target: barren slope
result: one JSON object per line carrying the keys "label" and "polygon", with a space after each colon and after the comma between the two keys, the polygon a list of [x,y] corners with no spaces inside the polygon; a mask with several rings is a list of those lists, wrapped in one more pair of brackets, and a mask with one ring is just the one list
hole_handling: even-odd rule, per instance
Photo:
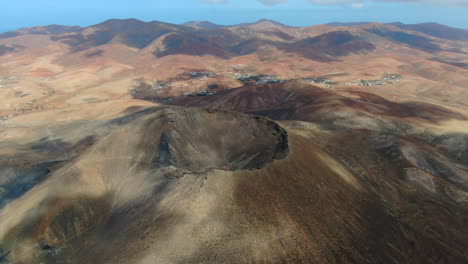
{"label": "barren slope", "polygon": [[[408,262],[417,263],[462,263],[467,260],[464,251],[467,245],[466,220],[468,183],[466,161],[457,159],[450,141],[453,137],[439,137],[437,146],[394,132],[347,128],[329,130],[307,122],[282,122],[281,126],[268,119],[231,112],[170,107],[144,108],[131,107],[127,112],[111,119],[94,118],[87,121],[73,121],[58,125],[12,124],[4,130],[30,131],[20,149],[13,139],[0,142],[5,148],[17,151],[2,154],[2,169],[12,171],[8,184],[18,187],[25,183],[30,185],[29,190],[7,205],[0,213],[2,261],[25,263],[173,263],[199,262],[274,263],[280,262],[316,263],[376,263]],[[28,168],[40,173],[31,160],[48,169],[37,177],[28,175],[23,168]],[[458,141],[467,143],[466,136]]]}
{"label": "barren slope", "polygon": [[468,46],[458,30],[432,24],[416,25],[366,23],[322,25],[295,29],[269,20],[224,27],[202,22],[179,25],[130,19],[107,21],[87,28],[52,26],[25,29],[0,35],[0,233],[0,263],[110,263],[425,263],[468,263],[468,223]]}

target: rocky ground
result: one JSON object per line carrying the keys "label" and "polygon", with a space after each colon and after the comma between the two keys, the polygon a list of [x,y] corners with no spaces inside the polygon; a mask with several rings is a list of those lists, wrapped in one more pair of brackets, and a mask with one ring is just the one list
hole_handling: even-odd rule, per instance
{"label": "rocky ground", "polygon": [[134,20],[111,20],[88,28],[42,27],[0,34],[0,114],[0,263],[20,264],[51,263],[141,263],[467,263],[468,233],[468,119],[466,84],[466,42],[458,37],[400,24],[386,25],[373,23],[353,26],[322,25],[305,28],[290,28],[266,21],[252,24],[205,29],[155,22],[146,23]]}

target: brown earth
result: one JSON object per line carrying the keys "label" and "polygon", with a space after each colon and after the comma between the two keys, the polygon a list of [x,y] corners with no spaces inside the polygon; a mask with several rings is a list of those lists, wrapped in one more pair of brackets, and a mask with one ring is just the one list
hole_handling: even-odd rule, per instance
{"label": "brown earth", "polygon": [[[468,50],[463,31],[432,24],[416,25],[365,23],[353,25],[341,24],[296,28],[265,20],[250,24],[223,26],[204,23],[191,23],[187,26],[134,20],[111,20],[88,28],[53,26],[25,29],[0,35],[0,236],[0,263],[391,263],[466,263],[468,242],[468,109],[467,76]],[[263,75],[275,74],[283,83],[245,85],[237,77],[248,74]],[[379,80],[385,73],[400,74],[403,78],[386,85],[360,86],[360,80]],[[308,84],[298,80],[305,77],[319,77],[331,82]],[[198,96],[194,94],[217,84],[214,95]],[[192,72],[210,72],[209,77],[193,77]],[[134,99],[140,89],[147,100]]]}

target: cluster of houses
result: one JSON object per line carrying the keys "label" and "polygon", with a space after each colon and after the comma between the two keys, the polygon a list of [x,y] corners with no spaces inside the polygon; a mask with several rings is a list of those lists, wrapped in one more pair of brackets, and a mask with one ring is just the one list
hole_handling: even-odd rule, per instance
{"label": "cluster of houses", "polygon": [[382,85],[387,85],[392,84],[395,82],[399,82],[399,80],[403,77],[399,74],[391,73],[384,73],[382,76],[382,78],[377,80],[362,80],[361,78],[359,85],[365,86]]}
{"label": "cluster of houses", "polygon": [[382,75],[382,79],[384,80],[391,81],[397,81],[402,78],[402,75],[401,74],[391,73],[386,73],[386,72]]}
{"label": "cluster of houses", "polygon": [[279,78],[275,75],[271,74],[265,75],[256,75],[248,73],[249,74],[241,74],[236,78],[237,80],[242,82],[247,85],[252,84],[266,84],[281,83],[285,81],[285,80]]}
{"label": "cluster of houses", "polygon": [[192,78],[199,79],[203,79],[215,77],[217,74],[213,72],[191,72],[190,75]]}
{"label": "cluster of houses", "polygon": [[15,116],[15,114],[11,114],[11,115],[0,117],[0,119],[6,120]]}
{"label": "cluster of houses", "polygon": [[305,77],[307,78],[302,78],[298,79],[298,80],[309,83],[317,83],[330,85],[333,84],[338,84],[334,82],[332,82],[329,80],[325,79],[321,77]]}
{"label": "cluster of houses", "polygon": [[343,82],[345,83],[337,82],[333,82],[329,80],[322,77],[310,77],[297,79],[297,80],[310,83],[317,83],[324,84],[328,86],[333,85],[357,85],[366,86],[383,85],[387,85],[392,84],[395,82],[399,82],[399,80],[403,77],[399,74],[389,73],[384,73],[381,79],[373,80],[366,80],[362,79],[357,82]]}
{"label": "cluster of houses", "polygon": [[216,91],[204,90],[206,91],[200,91],[194,94],[189,94],[189,96],[208,96],[216,94]]}
{"label": "cluster of houses", "polygon": [[[343,82],[345,83],[331,81],[323,77],[307,77],[295,79],[291,79],[293,80],[311,83],[323,84],[330,88],[333,85],[362,85],[360,86],[388,85],[398,81],[403,77],[399,74],[385,72],[382,76],[382,78],[377,80],[366,80],[362,79],[356,82]],[[273,74],[264,74],[258,75],[250,73],[243,73],[236,72],[224,75],[227,77],[235,79],[247,85],[258,84],[268,84],[281,83],[287,81],[287,80],[282,79]],[[185,96],[208,96],[216,94],[220,89],[219,84],[207,84],[206,90],[182,94]],[[217,73],[206,71],[198,71],[194,72],[190,72],[187,76],[193,79],[204,79],[216,77]],[[150,88],[150,90],[158,90],[171,88],[172,84],[169,82],[157,82],[146,87],[140,87],[142,91]],[[134,94],[140,92],[138,88],[133,91]],[[187,87],[187,84],[183,85]]]}

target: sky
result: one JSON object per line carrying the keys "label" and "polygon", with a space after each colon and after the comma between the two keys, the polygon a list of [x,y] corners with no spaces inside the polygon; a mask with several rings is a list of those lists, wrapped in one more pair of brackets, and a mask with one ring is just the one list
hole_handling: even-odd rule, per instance
{"label": "sky", "polygon": [[172,23],[182,23],[195,20],[208,21],[219,24],[228,25],[246,22],[253,22],[263,18],[275,20],[293,26],[307,26],[332,22],[398,22],[409,23],[436,22],[450,26],[468,29],[468,0],[168,0],[22,0],[2,0],[2,13],[0,19],[0,32],[26,27],[53,24],[87,26],[99,23],[109,19],[120,18],[135,18],[145,21],[160,21]]}

